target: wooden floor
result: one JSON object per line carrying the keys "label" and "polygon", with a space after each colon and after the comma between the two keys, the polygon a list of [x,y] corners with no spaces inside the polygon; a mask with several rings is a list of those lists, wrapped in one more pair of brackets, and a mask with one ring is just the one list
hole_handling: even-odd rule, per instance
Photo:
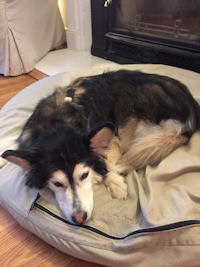
{"label": "wooden floor", "polygon": [[[51,246],[41,240],[20,226],[18,224],[12,217],[9,213],[0,206],[0,266],[3,267],[53,267],[101,267],[101,265],[91,263],[80,260],[65,254],[57,250]],[[22,75],[15,77],[5,77],[0,74],[0,108],[12,97],[18,93],[22,89],[38,80],[48,76],[36,70],[32,70],[29,74]]]}

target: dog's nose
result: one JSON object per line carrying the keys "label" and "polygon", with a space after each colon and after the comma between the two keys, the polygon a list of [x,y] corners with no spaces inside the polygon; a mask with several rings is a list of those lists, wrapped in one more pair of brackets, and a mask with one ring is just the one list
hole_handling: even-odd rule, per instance
{"label": "dog's nose", "polygon": [[76,224],[82,224],[86,221],[87,217],[87,212],[78,212],[73,215],[72,216],[72,221]]}

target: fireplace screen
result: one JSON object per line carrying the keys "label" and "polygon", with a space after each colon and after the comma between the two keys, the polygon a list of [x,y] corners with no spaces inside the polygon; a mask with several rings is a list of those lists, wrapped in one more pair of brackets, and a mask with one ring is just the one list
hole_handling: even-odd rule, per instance
{"label": "fireplace screen", "polygon": [[116,27],[120,30],[124,29],[133,32],[141,32],[161,37],[176,39],[188,40],[197,44],[200,44],[200,0],[133,0],[116,0]]}

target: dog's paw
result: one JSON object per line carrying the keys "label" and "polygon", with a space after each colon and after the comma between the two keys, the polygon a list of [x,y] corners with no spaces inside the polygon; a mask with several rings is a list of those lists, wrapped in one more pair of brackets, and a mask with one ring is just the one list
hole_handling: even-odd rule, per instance
{"label": "dog's paw", "polygon": [[131,169],[128,165],[122,164],[117,163],[115,166],[115,168],[116,172],[125,176],[129,174],[128,173],[132,170]]}
{"label": "dog's paw", "polygon": [[127,189],[127,185],[124,181],[124,177],[114,172],[109,172],[107,175],[107,176],[104,183],[106,186],[108,190],[111,194],[112,197],[115,198],[122,200],[127,198],[128,191]]}
{"label": "dog's paw", "polygon": [[7,161],[8,160],[6,160],[1,157],[0,158],[0,168],[2,168],[5,164],[6,166]]}

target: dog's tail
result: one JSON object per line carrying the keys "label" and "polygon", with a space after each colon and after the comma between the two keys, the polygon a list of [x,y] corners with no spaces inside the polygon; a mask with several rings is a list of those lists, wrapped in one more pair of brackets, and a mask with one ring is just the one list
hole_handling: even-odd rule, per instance
{"label": "dog's tail", "polygon": [[144,167],[148,165],[153,165],[158,163],[176,149],[180,146],[184,144],[188,141],[188,137],[180,134],[178,135],[174,132],[169,132],[159,131],[148,135],[134,139],[128,151],[123,155],[118,163],[119,163],[118,167],[119,167],[118,171],[121,173],[127,173],[133,169],[139,169]]}

